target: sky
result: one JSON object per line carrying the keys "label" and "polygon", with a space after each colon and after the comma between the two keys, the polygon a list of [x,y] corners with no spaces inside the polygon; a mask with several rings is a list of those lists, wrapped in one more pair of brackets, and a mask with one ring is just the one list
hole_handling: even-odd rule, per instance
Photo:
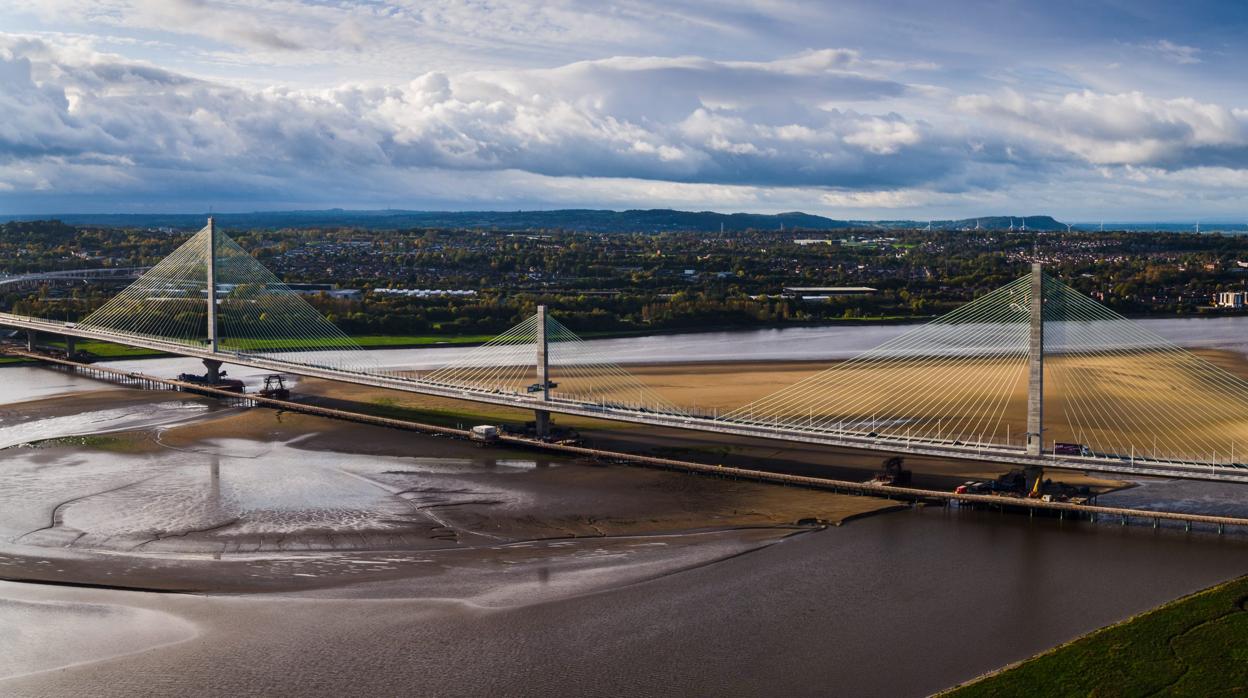
{"label": "sky", "polygon": [[0,0],[0,213],[181,212],[344,208],[450,210],[645,208],[770,212],[798,210],[852,220],[1049,214],[1066,221],[1248,221],[1248,3],[1138,0],[1027,1],[559,0],[526,3],[485,0]]}

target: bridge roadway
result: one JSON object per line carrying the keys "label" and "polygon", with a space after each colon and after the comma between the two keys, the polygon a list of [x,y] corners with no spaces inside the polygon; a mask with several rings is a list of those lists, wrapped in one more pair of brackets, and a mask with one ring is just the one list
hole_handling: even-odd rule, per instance
{"label": "bridge roadway", "polygon": [[6,277],[0,277],[0,285],[11,285],[33,283],[44,281],[70,281],[119,279],[124,280],[137,279],[151,267],[104,267],[88,269],[64,270],[26,274]]}
{"label": "bridge roadway", "polygon": [[1248,468],[1197,462],[1182,462],[1115,456],[1058,456],[1054,454],[1028,455],[1024,449],[994,444],[961,443],[924,439],[905,439],[881,437],[862,432],[805,430],[788,425],[747,423],[693,415],[671,414],[556,398],[546,401],[533,397],[419,380],[281,361],[259,355],[220,351],[144,336],[82,327],[72,324],[0,313],[0,326],[18,330],[108,342],[188,357],[275,372],[506,407],[700,432],[927,457],[955,459],[1136,476],[1150,476],[1248,483]]}

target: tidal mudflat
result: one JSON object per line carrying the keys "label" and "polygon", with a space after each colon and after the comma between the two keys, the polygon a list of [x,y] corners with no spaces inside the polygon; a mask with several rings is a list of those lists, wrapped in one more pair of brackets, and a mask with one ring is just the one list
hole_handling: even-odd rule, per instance
{"label": "tidal mudflat", "polygon": [[[904,509],[888,501],[577,461],[259,409],[223,408],[191,398],[173,409],[170,394],[104,391],[4,406],[13,424],[121,409],[129,421],[109,421],[90,439],[79,422],[58,422],[65,430],[0,452],[0,591],[0,627],[24,629],[0,640],[0,692],[6,695],[263,694],[661,694],[922,695],[956,683],[1188,592],[1242,573],[1248,541],[1204,534],[1053,522],[949,509]],[[734,458],[767,458],[761,451],[737,451]]]}

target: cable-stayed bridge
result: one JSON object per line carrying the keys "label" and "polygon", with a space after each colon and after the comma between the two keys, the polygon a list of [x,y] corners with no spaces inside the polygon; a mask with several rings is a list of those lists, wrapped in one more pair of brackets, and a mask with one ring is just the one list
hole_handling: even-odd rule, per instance
{"label": "cable-stayed bridge", "polygon": [[1041,467],[1244,482],[1248,477],[1248,381],[1155,335],[1044,273],[1037,264],[1030,273],[934,321],[916,327],[852,360],[842,361],[737,409],[710,412],[673,404],[660,391],[604,357],[540,307],[533,316],[448,365],[424,373],[382,368],[377,361],[210,222],[204,229],[87,318],[75,324],[0,313],[0,325],[26,332],[32,349],[39,334],[62,336],[71,346],[77,340],[104,341],[202,359],[213,377],[225,362],[265,370],[534,411],[539,432],[547,430],[553,413],[655,426],[811,444],[1020,465],[1038,478]]}

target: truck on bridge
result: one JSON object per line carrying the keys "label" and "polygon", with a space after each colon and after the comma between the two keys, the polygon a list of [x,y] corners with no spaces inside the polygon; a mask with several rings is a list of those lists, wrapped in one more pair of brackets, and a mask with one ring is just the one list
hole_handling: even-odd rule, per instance
{"label": "truck on bridge", "polygon": [[1086,456],[1090,456],[1094,455],[1088,447],[1082,444],[1059,442],[1055,442],[1053,453],[1057,455]]}

